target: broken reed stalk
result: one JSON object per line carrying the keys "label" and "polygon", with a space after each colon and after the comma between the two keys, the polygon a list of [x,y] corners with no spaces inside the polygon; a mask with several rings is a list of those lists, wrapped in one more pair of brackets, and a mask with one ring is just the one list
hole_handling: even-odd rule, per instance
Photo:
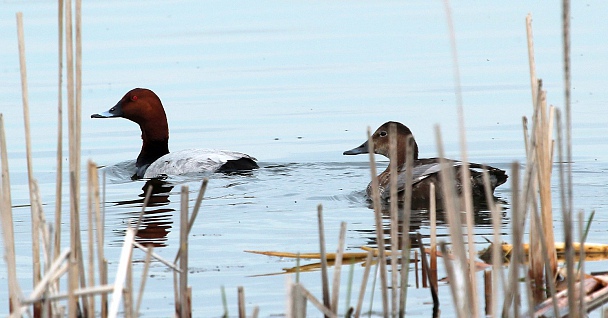
{"label": "broken reed stalk", "polygon": [[321,264],[321,269],[323,297],[323,305],[329,309],[331,305],[330,300],[329,290],[328,273],[328,267],[326,255],[325,244],[325,240],[323,218],[323,209],[321,203],[317,207],[318,225],[319,233],[319,237]]}
{"label": "broken reed stalk", "polygon": [[17,279],[16,260],[15,255],[14,236],[11,193],[10,188],[10,181],[5,129],[3,116],[0,112],[0,161],[2,181],[1,184],[0,216],[5,250],[5,260],[7,265],[8,283],[9,301],[12,311],[15,312],[20,306],[19,301],[21,293]]}
{"label": "broken reed stalk", "polygon": [[440,175],[442,181],[443,204],[448,216],[450,235],[452,242],[454,259],[454,270],[455,276],[450,276],[451,285],[453,289],[454,304],[456,304],[459,317],[473,317],[472,312],[478,310],[471,308],[477,306],[477,303],[471,304],[472,297],[470,298],[465,295],[472,295],[472,289],[468,267],[468,265],[463,238],[462,227],[460,219],[460,214],[457,209],[458,205],[456,191],[454,182],[455,178],[453,169],[444,157],[443,143],[439,126],[435,126],[436,136],[436,140],[440,161],[441,168]]}
{"label": "broken reed stalk", "polygon": [[376,238],[378,247],[378,254],[380,275],[382,295],[382,300],[383,316],[387,318],[389,309],[388,294],[386,262],[385,247],[382,222],[382,215],[379,188],[379,183],[377,175],[374,153],[374,145],[370,128],[369,126],[367,131],[368,143],[368,149],[370,160],[370,164],[372,192],[372,198],[375,215]]}
{"label": "broken reed stalk", "polygon": [[389,182],[390,186],[390,233],[391,255],[391,317],[397,317],[398,301],[398,296],[399,288],[397,264],[398,246],[398,191],[397,186],[398,180],[397,161],[398,163],[397,148],[397,131],[395,123],[391,123],[389,127],[389,166],[390,178]]}
{"label": "broken reed stalk", "polygon": [[403,210],[402,236],[401,239],[401,255],[402,265],[401,269],[399,309],[399,317],[404,317],[407,297],[407,288],[409,276],[410,256],[410,239],[409,235],[411,212],[412,191],[413,155],[413,147],[414,141],[413,136],[408,136],[406,139],[406,158],[405,167],[406,171],[405,176],[405,188]]}
{"label": "broken reed stalk", "polygon": [[502,316],[505,317],[510,316],[511,304],[514,310],[513,317],[519,317],[519,300],[514,300],[515,296],[519,296],[519,289],[518,285],[519,279],[519,267],[521,251],[521,236],[520,205],[519,172],[519,165],[515,162],[511,166],[512,212],[513,248],[509,270],[507,291],[505,295],[505,299],[503,305]]}
{"label": "broken reed stalk", "polygon": [[300,284],[295,284],[296,287],[300,289],[300,293],[304,296],[318,309],[322,312],[323,312],[324,316],[330,318],[337,318],[338,316],[332,312],[329,308],[324,305],[309,291]]}
{"label": "broken reed stalk", "polygon": [[189,221],[188,216],[188,209],[189,211],[188,200],[189,189],[186,185],[181,187],[181,206],[180,229],[180,267],[181,271],[179,285],[180,283],[180,317],[190,317],[191,313],[188,304],[188,262],[188,225]]}
{"label": "broken reed stalk", "polygon": [[[200,209],[201,204],[205,194],[209,179],[208,178],[204,178],[201,184],[201,186],[198,193],[192,213],[188,222],[187,233],[187,235],[189,235]],[[174,262],[176,264],[180,256],[181,248],[177,253]]]}
{"label": "broken reed stalk", "polygon": [[346,222],[341,222],[340,232],[339,239],[338,248],[336,254],[336,258],[334,264],[334,275],[333,279],[332,294],[331,309],[336,315],[338,311],[340,285],[342,262],[342,258],[345,243],[346,227]]}
{"label": "broken reed stalk", "polygon": [[[31,155],[31,147],[30,126],[27,76],[25,56],[25,49],[23,23],[23,15],[21,11],[16,14],[17,24],[18,42],[20,69],[23,110],[25,134],[26,154],[28,177],[29,194],[31,210],[32,251],[33,279],[33,286],[37,285],[41,278],[40,250],[39,237],[38,211],[36,211],[37,206],[33,204],[34,200],[33,183],[34,179],[33,172],[33,165]],[[40,304],[34,304],[34,315],[40,314]]]}
{"label": "broken reed stalk", "polygon": [[359,318],[360,316],[366,288],[369,276],[372,261],[373,253],[372,251],[368,251],[367,257],[365,261],[365,267],[363,276],[360,290],[356,308],[354,316],[355,318]]}
{"label": "broken reed stalk", "polygon": [[431,182],[429,190],[429,200],[430,222],[430,270],[429,274],[432,288],[438,291],[437,262],[437,255],[436,232],[436,203],[435,184]]}
{"label": "broken reed stalk", "polygon": [[[585,245],[584,220],[584,215],[582,211],[579,211],[578,216],[579,229],[578,227],[579,234],[580,250],[579,259],[579,263],[577,276],[579,282],[585,282]],[[585,317],[587,304],[586,306],[585,298],[586,294],[583,288],[578,289],[580,292],[578,301],[579,307],[578,305],[579,312],[577,313],[578,317]]]}
{"label": "broken reed stalk", "polygon": [[[58,106],[57,137],[56,178],[55,201],[54,248],[54,254],[56,258],[59,255],[61,247],[62,199],[63,161],[63,121],[62,94],[63,90],[62,86],[63,80],[62,74],[63,70],[63,0],[59,0],[58,3]],[[57,288],[59,288],[59,282],[57,282]]]}

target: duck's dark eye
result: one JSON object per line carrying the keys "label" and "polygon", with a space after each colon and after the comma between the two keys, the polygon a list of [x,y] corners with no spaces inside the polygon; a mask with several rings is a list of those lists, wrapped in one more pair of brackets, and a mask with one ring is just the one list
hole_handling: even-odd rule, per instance
{"label": "duck's dark eye", "polygon": [[386,131],[382,131],[378,134],[382,137],[384,137],[388,134],[387,133]]}

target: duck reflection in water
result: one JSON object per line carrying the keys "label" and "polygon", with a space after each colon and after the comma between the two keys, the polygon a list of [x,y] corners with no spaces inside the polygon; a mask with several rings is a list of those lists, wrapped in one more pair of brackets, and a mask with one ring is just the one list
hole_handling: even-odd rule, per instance
{"label": "duck reflection in water", "polygon": [[[166,246],[167,237],[172,227],[172,216],[174,215],[175,209],[167,207],[170,202],[169,197],[169,193],[174,187],[162,179],[158,178],[146,180],[138,199],[121,201],[115,203],[118,205],[129,205],[137,208],[129,213],[129,217],[135,218],[127,221],[136,221],[140,213],[145,199],[146,193],[151,187],[151,193],[147,208],[155,207],[153,209],[147,209],[144,213],[139,227],[137,231],[135,241],[145,246],[163,247]],[[122,235],[124,235],[124,230],[122,230]]]}

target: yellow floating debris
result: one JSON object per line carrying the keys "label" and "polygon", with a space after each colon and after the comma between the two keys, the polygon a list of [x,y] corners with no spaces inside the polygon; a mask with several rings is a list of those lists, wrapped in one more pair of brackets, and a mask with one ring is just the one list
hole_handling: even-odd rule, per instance
{"label": "yellow floating debris", "polygon": [[[320,253],[292,253],[288,252],[268,251],[261,251],[245,250],[245,252],[278,257],[292,258],[311,259],[321,259]],[[343,253],[342,259],[361,259],[367,257],[367,253],[361,252],[355,252],[353,253]],[[326,253],[326,260],[336,260],[336,253]]]}

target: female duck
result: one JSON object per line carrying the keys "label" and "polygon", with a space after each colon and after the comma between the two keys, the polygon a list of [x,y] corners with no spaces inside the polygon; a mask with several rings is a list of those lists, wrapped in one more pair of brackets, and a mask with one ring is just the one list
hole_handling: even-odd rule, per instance
{"label": "female duck", "polygon": [[255,158],[242,153],[229,151],[198,149],[192,149],[169,153],[168,145],[169,133],[166,115],[160,99],[152,90],[141,88],[135,88],[125,94],[123,98],[113,107],[108,111],[98,114],[93,114],[90,118],[110,118],[121,117],[131,120],[139,125],[142,133],[143,144],[136,162],[136,171],[132,178],[151,178],[163,175],[175,175],[200,172],[225,172],[258,169]]}
{"label": "female duck", "polygon": [[[439,174],[440,170],[439,158],[428,158],[422,159],[418,158],[418,147],[409,128],[399,122],[387,122],[378,128],[371,137],[374,144],[374,153],[389,157],[390,124],[395,124],[397,135],[397,150],[398,188],[400,200],[403,200],[405,185],[406,144],[408,137],[412,136],[413,145],[411,148],[413,152],[412,191],[412,205],[428,205],[428,200],[430,184],[434,182],[439,199],[441,195],[440,180]],[[485,194],[482,173],[482,165],[469,162],[471,187],[474,198],[484,199]],[[493,192],[496,187],[506,182],[507,178],[505,171],[494,167],[486,166],[490,177],[490,187]],[[388,167],[378,177],[380,197],[386,201],[390,196],[390,172]],[[454,167],[456,174],[456,186],[460,193],[462,185],[460,177],[462,162],[446,159]],[[367,140],[361,146],[345,151],[343,155],[352,155],[369,153]],[[366,190],[370,198],[372,192],[370,183]]]}

